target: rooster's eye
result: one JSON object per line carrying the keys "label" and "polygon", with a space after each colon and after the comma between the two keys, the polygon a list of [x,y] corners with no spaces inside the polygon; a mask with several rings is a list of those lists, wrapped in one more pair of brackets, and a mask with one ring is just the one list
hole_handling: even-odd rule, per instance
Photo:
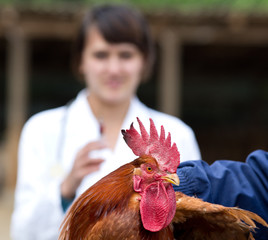
{"label": "rooster's eye", "polygon": [[151,167],[147,167],[147,171],[150,172],[152,172],[152,168]]}

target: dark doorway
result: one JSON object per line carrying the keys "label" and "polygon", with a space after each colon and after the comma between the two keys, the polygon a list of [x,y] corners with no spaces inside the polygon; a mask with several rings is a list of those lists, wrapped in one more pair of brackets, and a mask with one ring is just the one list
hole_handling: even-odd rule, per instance
{"label": "dark doorway", "polygon": [[268,70],[267,66],[268,58],[268,46],[247,46],[213,45],[207,46],[185,45],[183,53],[183,120],[193,128],[196,134],[201,150],[203,159],[209,162],[219,159],[227,159],[244,161],[246,157],[251,151],[262,148],[267,150],[268,146]]}

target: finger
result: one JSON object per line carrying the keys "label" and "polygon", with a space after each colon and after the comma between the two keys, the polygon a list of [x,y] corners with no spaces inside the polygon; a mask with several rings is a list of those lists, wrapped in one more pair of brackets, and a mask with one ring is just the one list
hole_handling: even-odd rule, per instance
{"label": "finger", "polygon": [[87,175],[100,170],[100,165],[91,165],[89,166],[84,168],[81,172],[84,178],[86,175]]}
{"label": "finger", "polygon": [[90,142],[83,147],[80,151],[81,156],[87,155],[90,152],[94,150],[99,150],[107,147],[107,145],[104,141],[98,140],[100,141],[96,141]]}
{"label": "finger", "polygon": [[88,158],[84,158],[82,162],[80,159],[80,161],[76,163],[76,165],[72,170],[69,176],[77,180],[81,181],[84,176],[92,172],[98,171],[99,170],[101,165],[104,161],[103,159],[91,159],[87,157]]}
{"label": "finger", "polygon": [[105,161],[104,159],[100,158],[88,158],[88,161],[86,161],[87,165],[99,165]]}
{"label": "finger", "polygon": [[83,158],[83,161],[80,161],[79,168],[84,168],[90,166],[99,165],[104,162],[104,159],[98,158],[92,158],[87,157]]}

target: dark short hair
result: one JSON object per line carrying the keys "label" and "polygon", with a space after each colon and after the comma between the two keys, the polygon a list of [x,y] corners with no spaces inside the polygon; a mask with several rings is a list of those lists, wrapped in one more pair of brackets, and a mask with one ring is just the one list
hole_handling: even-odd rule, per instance
{"label": "dark short hair", "polygon": [[146,64],[144,74],[144,78],[146,78],[150,75],[154,61],[154,48],[151,36],[148,25],[145,19],[141,13],[135,9],[127,6],[119,5],[105,5],[93,7],[90,11],[86,13],[79,30],[77,38],[75,44],[73,60],[73,64],[75,72],[79,74],[79,66],[81,62],[82,53],[85,47],[88,32],[91,26],[96,26],[106,41],[110,43],[130,43],[135,45],[140,51],[144,57]]}

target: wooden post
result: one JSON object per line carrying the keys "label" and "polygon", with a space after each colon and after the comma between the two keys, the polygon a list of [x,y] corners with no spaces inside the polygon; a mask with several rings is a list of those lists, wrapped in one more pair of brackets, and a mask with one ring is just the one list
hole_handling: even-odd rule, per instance
{"label": "wooden post", "polygon": [[22,30],[16,24],[6,32],[7,44],[7,108],[6,119],[7,123],[6,134],[6,157],[5,161],[6,169],[6,187],[10,189],[15,187],[17,170],[17,151],[19,138],[21,131],[23,125],[26,119],[28,100],[28,42]]}
{"label": "wooden post", "polygon": [[160,100],[159,104],[160,106],[160,111],[176,116],[180,116],[181,110],[181,50],[180,46],[176,32],[172,29],[167,29],[161,34],[160,41],[161,57],[160,82],[158,92],[159,92]]}

